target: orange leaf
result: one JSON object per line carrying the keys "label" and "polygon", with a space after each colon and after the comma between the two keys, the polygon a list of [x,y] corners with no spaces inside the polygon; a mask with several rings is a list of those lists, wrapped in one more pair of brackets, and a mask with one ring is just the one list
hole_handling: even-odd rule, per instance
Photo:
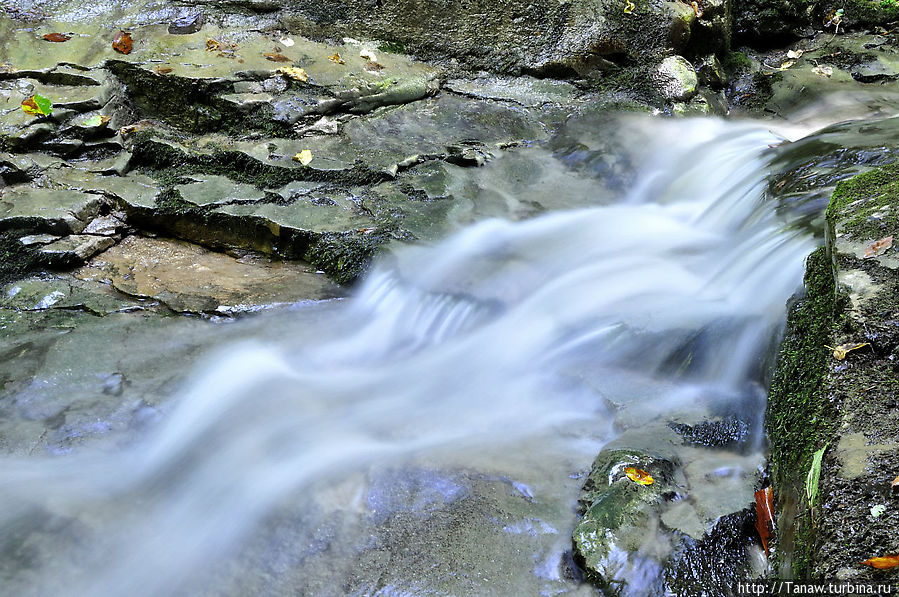
{"label": "orange leaf", "polygon": [[68,41],[71,37],[67,35],[55,32],[54,33],[50,33],[43,36],[44,40],[52,42],[57,42],[59,43]]}
{"label": "orange leaf", "polygon": [[117,53],[128,54],[132,51],[133,41],[130,34],[120,30],[115,36],[112,45],[113,48]]}
{"label": "orange leaf", "polygon": [[625,470],[626,476],[632,481],[640,485],[650,485],[654,483],[654,479],[647,471],[628,466]]}
{"label": "orange leaf", "polygon": [[893,235],[875,241],[866,248],[863,255],[865,259],[884,254],[889,249],[892,247],[893,239]]}
{"label": "orange leaf", "polygon": [[756,523],[756,528],[767,556],[770,553],[768,543],[773,527],[773,488],[770,486],[755,492],[756,512],[757,516]]}
{"label": "orange leaf", "polygon": [[336,53],[331,56],[328,57],[329,60],[337,64],[341,64],[341,65],[345,64],[345,62],[341,57],[339,53]]}
{"label": "orange leaf", "polygon": [[876,569],[890,569],[899,566],[899,555],[888,555],[886,556],[870,558],[860,563],[862,564],[870,566]]}
{"label": "orange leaf", "polygon": [[276,62],[290,62],[291,59],[279,53],[266,53],[262,55],[268,60]]}

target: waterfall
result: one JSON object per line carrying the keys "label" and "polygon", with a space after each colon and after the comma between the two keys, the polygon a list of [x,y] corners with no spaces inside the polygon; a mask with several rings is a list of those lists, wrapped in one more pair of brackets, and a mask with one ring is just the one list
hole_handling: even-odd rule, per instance
{"label": "waterfall", "polygon": [[[0,458],[0,595],[144,596],[192,594],[303,594],[461,594],[463,585],[437,585],[423,568],[418,578],[339,588],[308,553],[276,566],[270,562],[319,539],[327,543],[331,559],[349,561],[367,554],[363,535],[379,525],[371,487],[387,478],[392,491],[407,486],[401,471],[415,471],[445,504],[466,497],[463,477],[501,481],[528,504],[560,504],[538,521],[495,524],[499,533],[547,536],[546,550],[522,556],[533,571],[531,585],[554,594],[568,587],[558,572],[573,521],[578,479],[599,448],[624,428],[683,415],[698,419],[727,411],[757,424],[764,409],[762,384],[765,358],[783,322],[786,300],[800,287],[804,258],[814,246],[811,233],[777,212],[765,193],[779,137],[761,125],[714,120],[664,120],[634,116],[617,118],[603,132],[573,123],[564,133],[574,141],[521,149],[515,159],[529,160],[571,184],[539,193],[580,191],[579,207],[545,213],[522,221],[487,220],[473,223],[437,243],[399,248],[381,260],[348,300],[306,308],[317,314],[296,325],[290,312],[263,316],[264,325],[285,330],[285,340],[276,346],[249,338],[216,352],[172,401],[162,421],[139,438],[122,438],[116,449],[85,447],[62,457]],[[526,587],[470,578],[468,594],[512,594]],[[327,515],[338,511],[369,524],[337,531]],[[290,520],[296,541],[257,540],[261,533],[285,532]],[[762,450],[760,425],[753,424],[752,450]],[[619,140],[612,149],[596,140],[607,131]],[[332,524],[326,541],[314,533]],[[490,164],[478,176],[491,176]],[[359,544],[340,544],[348,536]]]}

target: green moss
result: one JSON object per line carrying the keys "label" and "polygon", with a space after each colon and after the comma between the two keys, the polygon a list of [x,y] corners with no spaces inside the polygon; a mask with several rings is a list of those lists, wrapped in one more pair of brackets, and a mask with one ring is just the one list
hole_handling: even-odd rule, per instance
{"label": "green moss", "polygon": [[[832,227],[839,221],[842,231],[872,239],[880,238],[890,234],[899,234],[899,168],[899,164],[891,164],[884,167],[855,176],[838,184],[833,194],[826,212],[827,223]],[[859,202],[850,209],[852,213],[843,219],[844,212],[848,205]]]}
{"label": "green moss", "polygon": [[739,72],[751,69],[752,65],[752,61],[747,55],[742,52],[736,51],[731,51],[726,53],[721,61],[722,66],[729,75]]}
{"label": "green moss", "polygon": [[340,284],[348,284],[353,282],[368,269],[372,258],[387,238],[384,234],[364,234],[351,232],[349,233],[326,233],[321,235],[309,248],[303,257],[307,261],[323,271]]}
{"label": "green moss", "polygon": [[[811,462],[812,454],[822,446],[836,416],[823,390],[829,352],[825,346],[831,343],[835,309],[835,284],[830,260],[823,247],[809,255],[805,279],[806,295],[793,305],[788,316],[787,331],[779,352],[778,361],[770,394],[767,416],[767,428],[771,446],[771,469],[776,492],[781,504],[793,497],[800,500],[804,493],[804,482]],[[797,517],[793,551],[793,565],[795,577],[804,578],[809,574],[812,555],[811,516]]]}
{"label": "green moss", "polygon": [[393,40],[389,40],[381,43],[378,47],[379,51],[396,54],[409,54],[409,51],[406,45],[402,42]]}

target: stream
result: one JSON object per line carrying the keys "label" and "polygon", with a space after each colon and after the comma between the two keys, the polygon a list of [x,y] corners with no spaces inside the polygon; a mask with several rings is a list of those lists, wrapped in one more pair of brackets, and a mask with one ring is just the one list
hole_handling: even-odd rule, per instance
{"label": "stream", "polygon": [[[74,595],[88,597],[199,595],[598,595],[600,591],[583,581],[571,558],[571,537],[583,478],[600,449],[626,437],[630,447],[656,448],[670,424],[735,419],[747,430],[739,448],[681,448],[684,506],[662,519],[668,527],[696,538],[719,516],[747,506],[764,463],[762,420],[773,348],[784,323],[786,301],[801,287],[804,259],[816,245],[825,189],[860,166],[888,159],[868,133],[859,152],[835,160],[828,142],[851,137],[853,125],[839,125],[790,145],[763,123],[700,119],[667,120],[633,115],[574,118],[549,142],[507,153],[476,172],[477,190],[505,202],[522,220],[482,219],[433,244],[404,247],[384,256],[348,299],[307,304],[212,327],[205,340],[215,348],[153,423],[137,435],[120,433],[62,456],[3,457],[0,469],[0,595]],[[628,571],[630,595],[658,591],[659,564],[671,550],[659,530],[640,550],[652,563]],[[527,210],[535,194],[559,207],[538,215]]]}

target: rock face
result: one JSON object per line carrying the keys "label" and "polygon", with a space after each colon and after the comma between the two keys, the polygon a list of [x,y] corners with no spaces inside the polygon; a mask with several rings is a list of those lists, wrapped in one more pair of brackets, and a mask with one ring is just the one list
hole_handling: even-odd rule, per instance
{"label": "rock face", "polygon": [[326,35],[365,35],[384,40],[383,48],[412,52],[423,57],[441,59],[454,58],[470,67],[505,73],[527,72],[584,76],[620,58],[635,60],[660,55],[670,48],[681,52],[693,47],[704,47],[707,51],[725,49],[729,42],[729,3],[722,0],[708,3],[707,13],[700,17],[688,6],[673,2],[653,3],[642,0],[628,4],[615,0],[589,0],[585,2],[504,0],[469,0],[461,3],[444,0],[425,2],[411,0],[377,3],[360,0],[329,4],[304,0],[291,0],[283,5],[300,15],[296,26],[312,24]]}
{"label": "rock face", "polygon": [[[847,580],[881,578],[877,572],[859,562],[899,550],[894,530],[899,518],[896,497],[890,486],[899,465],[894,403],[897,399],[894,384],[899,335],[896,321],[899,262],[891,241],[899,232],[894,202],[899,168],[887,165],[838,184],[827,211],[827,246],[808,258],[807,295],[792,310],[789,335],[783,346],[769,410],[773,468],[783,519],[777,526],[781,542],[783,575],[792,572],[800,577],[823,577]],[[806,480],[813,469],[821,471],[817,484]],[[855,348],[843,354],[821,346]],[[823,450],[821,463],[816,467],[813,454]]]}
{"label": "rock face", "polygon": [[653,81],[664,98],[669,101],[685,101],[690,99],[696,94],[698,83],[698,77],[692,65],[684,58],[680,56],[671,56],[663,60],[654,73]]}

